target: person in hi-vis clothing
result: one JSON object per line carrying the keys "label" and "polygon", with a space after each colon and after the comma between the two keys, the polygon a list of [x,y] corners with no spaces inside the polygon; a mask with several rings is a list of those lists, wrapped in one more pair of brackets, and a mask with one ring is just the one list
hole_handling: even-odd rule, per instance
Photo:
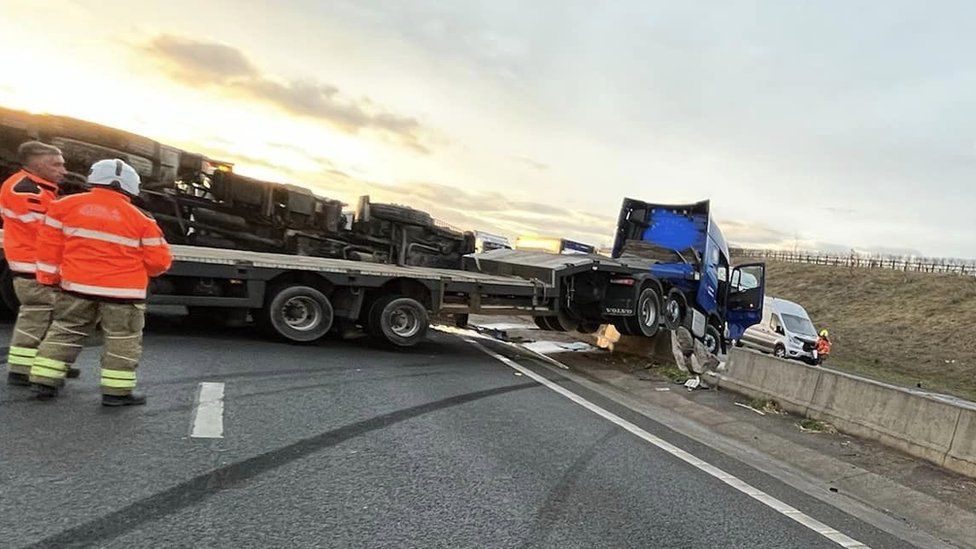
{"label": "person in hi-vis clothing", "polygon": [[37,278],[39,283],[60,286],[61,291],[55,301],[52,325],[39,347],[30,372],[30,378],[39,399],[55,398],[69,368],[81,351],[83,342],[100,322],[105,340],[100,372],[103,406],[144,405],[146,396],[134,393],[137,366],[141,357],[146,295],[149,278],[163,273],[170,267],[172,259],[168,245],[154,219],[131,204],[131,197],[138,195],[140,180],[136,170],[121,160],[101,160],[94,164],[88,177],[91,192],[63,197],[51,204],[38,237]]}
{"label": "person in hi-vis clothing", "polygon": [[[66,173],[64,157],[58,148],[38,141],[29,141],[18,146],[18,159],[23,168],[5,180],[0,188],[0,214],[3,220],[4,238],[4,255],[13,278],[13,289],[20,304],[10,343],[7,360],[8,384],[18,386],[29,386],[29,373],[38,348],[49,327],[57,288],[40,284],[36,280],[36,238],[48,208],[57,196],[60,184]],[[68,371],[67,377],[77,377],[79,371],[73,368]]]}

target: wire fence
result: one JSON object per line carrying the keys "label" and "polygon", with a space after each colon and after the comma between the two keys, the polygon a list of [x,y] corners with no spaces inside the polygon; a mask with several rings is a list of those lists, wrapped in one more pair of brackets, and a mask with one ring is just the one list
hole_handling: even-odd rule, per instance
{"label": "wire fence", "polygon": [[733,256],[740,258],[750,258],[818,265],[841,266],[856,268],[881,268],[909,272],[953,274],[964,276],[976,276],[976,260],[967,260],[951,258],[931,258],[911,256],[875,255],[852,253],[846,255],[809,252],[799,252],[778,250],[735,248],[731,250]]}

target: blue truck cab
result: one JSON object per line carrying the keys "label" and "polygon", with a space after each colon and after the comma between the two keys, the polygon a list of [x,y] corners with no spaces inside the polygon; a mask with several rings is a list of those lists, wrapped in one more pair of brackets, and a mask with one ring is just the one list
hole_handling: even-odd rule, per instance
{"label": "blue truck cab", "polygon": [[746,328],[760,322],[762,315],[765,266],[761,263],[732,266],[727,242],[719,227],[711,217],[709,200],[686,205],[672,205],[656,204],[625,198],[620,212],[612,255],[616,259],[647,264],[650,274],[660,282],[662,287],[662,315],[665,325],[671,330],[686,325],[714,354],[723,349],[726,341],[739,339]]}

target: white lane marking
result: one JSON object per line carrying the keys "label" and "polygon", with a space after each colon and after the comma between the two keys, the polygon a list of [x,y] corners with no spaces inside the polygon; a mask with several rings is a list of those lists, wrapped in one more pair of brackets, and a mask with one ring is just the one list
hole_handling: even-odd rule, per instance
{"label": "white lane marking", "polygon": [[463,338],[470,344],[492,357],[539,383],[657,447],[708,474],[828,539],[845,548],[867,548],[868,546],[849,537],[807,515],[787,504],[755,488],[734,476],[651,434],[632,423],[616,415],[505,357],[490,350],[474,340]]}
{"label": "white lane marking", "polygon": [[223,411],[224,383],[212,382],[204,382],[199,384],[199,390],[192,430],[191,437],[196,438],[223,438]]}

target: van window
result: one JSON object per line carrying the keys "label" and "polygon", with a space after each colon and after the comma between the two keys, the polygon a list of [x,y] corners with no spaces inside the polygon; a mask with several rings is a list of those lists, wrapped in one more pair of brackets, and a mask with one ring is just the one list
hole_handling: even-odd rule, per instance
{"label": "van window", "polygon": [[787,314],[783,314],[782,317],[786,327],[790,332],[801,335],[816,337],[817,333],[811,321],[807,318],[799,316]]}
{"label": "van window", "polygon": [[779,315],[775,313],[771,315],[770,324],[770,328],[775,332],[778,328],[782,327]]}

